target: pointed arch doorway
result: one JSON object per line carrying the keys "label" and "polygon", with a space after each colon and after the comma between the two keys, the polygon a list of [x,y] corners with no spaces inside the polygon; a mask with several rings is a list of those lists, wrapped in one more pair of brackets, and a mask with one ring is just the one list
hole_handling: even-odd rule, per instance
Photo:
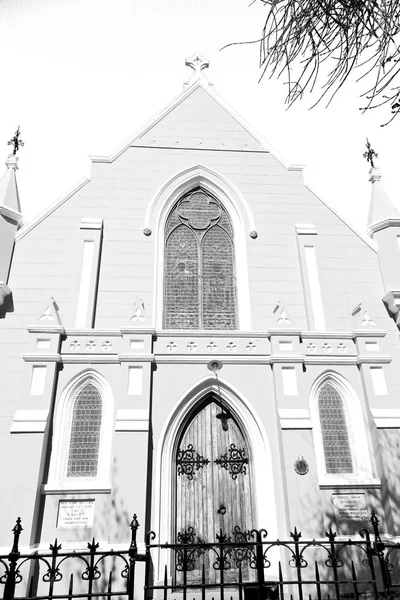
{"label": "pointed arch doorway", "polygon": [[[249,446],[235,416],[211,393],[197,405],[197,409],[190,414],[179,436],[175,454],[175,516],[177,541],[189,540],[214,543],[219,539],[235,541],[239,541],[239,532],[246,532],[254,527],[254,506],[252,478],[252,464]],[[205,569],[207,584],[217,582],[217,574],[212,565],[215,560],[211,552],[199,553],[188,577],[192,583],[201,581],[203,565]],[[237,568],[232,564],[232,569],[225,574],[227,581],[237,579]]]}

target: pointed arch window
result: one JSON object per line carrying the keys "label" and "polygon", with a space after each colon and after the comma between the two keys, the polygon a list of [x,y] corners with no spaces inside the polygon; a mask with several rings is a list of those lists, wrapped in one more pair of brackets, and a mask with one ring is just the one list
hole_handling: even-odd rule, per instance
{"label": "pointed arch window", "polygon": [[235,329],[237,324],[235,268],[234,263],[233,229],[227,212],[219,201],[201,188],[197,188],[184,196],[176,203],[167,220],[165,234],[164,295],[164,327],[168,329]]}
{"label": "pointed arch window", "polygon": [[102,399],[99,390],[89,381],[76,395],[73,406],[71,428],[66,477],[96,477],[98,469],[99,450],[101,433],[102,415]]}
{"label": "pointed arch window", "polygon": [[79,375],[70,382],[61,394],[55,407],[53,445],[51,456],[48,482],[44,487],[49,490],[88,489],[110,489],[110,461],[112,454],[112,438],[114,426],[114,404],[112,391],[108,383],[101,375],[94,371],[90,371]]}
{"label": "pointed arch window", "polygon": [[327,382],[321,387],[318,397],[318,407],[325,463],[325,469],[327,474],[346,474],[353,473],[353,462],[350,444],[348,427],[343,399],[337,390],[331,383]]}

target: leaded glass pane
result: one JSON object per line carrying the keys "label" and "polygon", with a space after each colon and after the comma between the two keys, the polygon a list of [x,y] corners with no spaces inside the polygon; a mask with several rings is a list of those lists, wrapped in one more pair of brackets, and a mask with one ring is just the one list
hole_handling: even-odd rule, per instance
{"label": "leaded glass pane", "polygon": [[164,299],[165,311],[165,327],[172,329],[190,329],[199,327],[199,309],[198,252],[196,236],[186,225],[181,225],[172,232],[167,241],[166,257],[165,292]]}
{"label": "leaded glass pane", "polygon": [[333,386],[328,383],[323,386],[320,392],[318,402],[320,423],[321,427],[325,460],[326,472],[331,474],[336,473],[353,473],[353,466],[347,426],[343,403],[341,396]]}
{"label": "leaded glass pane", "polygon": [[74,404],[72,415],[71,433],[68,457],[67,473],[67,477],[95,477],[97,474],[102,416],[102,402],[100,393],[92,383],[88,383],[85,387],[79,391]]}
{"label": "leaded glass pane", "polygon": [[233,232],[229,218],[222,206],[215,198],[198,188],[194,190],[179,200],[171,212],[167,221],[165,233],[166,237],[164,293],[164,327],[174,329],[236,329],[236,290],[234,272]]}
{"label": "leaded glass pane", "polygon": [[208,231],[203,238],[202,246],[203,300],[203,329],[235,329],[235,285],[232,266],[233,262],[233,248],[231,240],[224,230],[217,226]]}

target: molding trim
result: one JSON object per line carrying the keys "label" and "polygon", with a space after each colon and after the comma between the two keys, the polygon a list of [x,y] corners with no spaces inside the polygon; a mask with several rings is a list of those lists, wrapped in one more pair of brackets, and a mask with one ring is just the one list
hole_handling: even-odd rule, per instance
{"label": "molding trim", "polygon": [[115,337],[120,337],[120,331],[116,329],[99,329],[83,328],[71,329],[67,328],[69,329],[65,329],[65,334],[72,337],[85,336],[92,337],[96,336]]}
{"label": "molding trim", "polygon": [[23,220],[22,213],[21,213],[10,208],[4,205],[0,205],[0,215],[1,215],[13,221],[17,224],[21,226],[23,224]]}
{"label": "molding trim", "polygon": [[390,218],[388,218],[371,225],[370,224],[367,228],[367,233],[370,235],[388,227],[400,227],[400,219]]}
{"label": "molding trim", "polygon": [[30,409],[28,410],[18,409],[14,415],[10,430],[11,434],[20,433],[44,433],[49,412],[48,410],[38,409]]}
{"label": "molding trim", "polygon": [[103,219],[101,218],[87,217],[82,217],[80,225],[80,229],[82,229],[101,230],[103,227]]}
{"label": "molding trim", "polygon": [[39,354],[22,354],[22,357],[25,362],[55,362],[59,363],[63,361],[62,360],[61,355],[57,353],[51,354],[41,354],[37,353]]}
{"label": "molding trim", "polygon": [[115,431],[149,431],[149,411],[146,409],[119,409],[117,412]]}
{"label": "molding trim", "polygon": [[310,413],[308,409],[278,409],[279,414],[281,426],[282,429],[312,429],[312,425],[311,420]]}
{"label": "molding trim", "polygon": [[396,408],[371,408],[371,412],[375,422],[376,428],[400,428],[400,409]]}
{"label": "molding trim", "polygon": [[98,486],[93,482],[87,480],[82,482],[82,487],[77,487],[75,480],[75,486],[68,487],[65,485],[60,484],[60,487],[54,485],[44,484],[42,487],[42,493],[48,495],[73,495],[86,494],[84,495],[93,494],[111,494],[112,488],[111,482],[106,482],[103,486],[100,482]]}
{"label": "molding trim", "polygon": [[360,480],[349,480],[339,477],[336,479],[327,476],[320,480],[319,487],[321,489],[333,489],[337,491],[343,490],[356,489],[379,489],[381,486],[381,480],[377,478],[372,479]]}
{"label": "molding trim", "polygon": [[66,333],[64,327],[60,326],[49,326],[33,325],[27,327],[27,331],[30,333],[47,334],[60,334],[62,335]]}
{"label": "molding trim", "polygon": [[302,223],[300,224],[295,224],[296,231],[298,235],[317,235],[316,225],[312,224]]}

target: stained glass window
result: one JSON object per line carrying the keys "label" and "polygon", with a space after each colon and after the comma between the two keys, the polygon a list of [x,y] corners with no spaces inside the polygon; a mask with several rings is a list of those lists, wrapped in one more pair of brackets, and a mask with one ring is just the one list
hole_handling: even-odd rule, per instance
{"label": "stained glass window", "polygon": [[322,388],[319,394],[318,401],[319,414],[325,461],[326,472],[330,474],[341,473],[353,473],[353,464],[350,446],[349,437],[343,401],[338,391],[331,384],[326,383]]}
{"label": "stained glass window", "polygon": [[164,327],[170,329],[236,329],[236,288],[234,270],[233,230],[228,215],[218,200],[199,187],[179,200],[171,212],[167,221],[166,228],[164,303]]}
{"label": "stained glass window", "polygon": [[89,382],[79,391],[74,402],[72,414],[71,432],[68,456],[67,471],[67,477],[94,477],[97,475],[102,417],[102,401],[100,393],[94,385]]}

